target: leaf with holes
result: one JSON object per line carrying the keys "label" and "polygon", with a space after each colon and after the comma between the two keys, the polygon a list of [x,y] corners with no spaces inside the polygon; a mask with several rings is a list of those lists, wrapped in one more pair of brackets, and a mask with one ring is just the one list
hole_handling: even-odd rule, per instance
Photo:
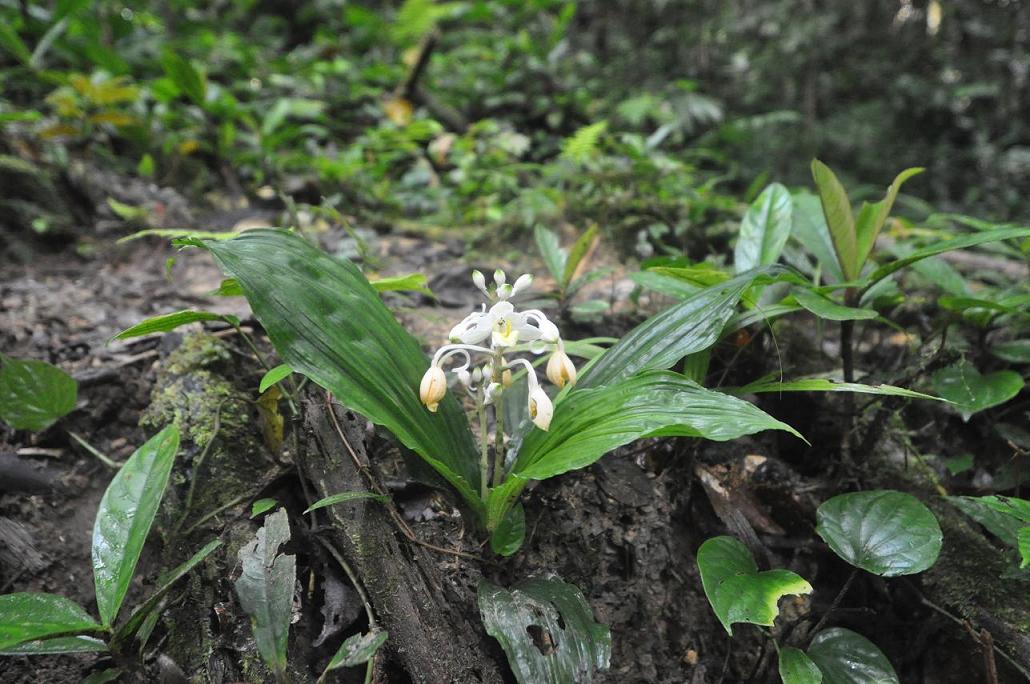
{"label": "leaf with holes", "polygon": [[954,365],[940,369],[933,375],[932,384],[939,395],[955,404],[961,413],[963,420],[967,421],[973,414],[1004,403],[1016,396],[1024,386],[1023,378],[1015,371],[1003,370],[983,375],[973,366],[964,360]]}
{"label": "leaf with holes", "polygon": [[506,654],[511,668],[520,684],[590,684],[596,672],[608,669],[611,656],[611,634],[608,627],[595,622],[589,605],[580,590],[556,577],[530,579],[508,590],[482,579],[478,591],[479,610],[487,633],[499,641]]}
{"label": "leaf with holes", "polygon": [[878,647],[866,638],[850,630],[842,628],[832,628],[820,632],[815,636],[807,652],[808,656],[817,665],[823,676],[823,684],[899,684],[898,678],[890,662]]}
{"label": "leaf with holes", "polygon": [[820,684],[823,680],[823,675],[816,664],[801,650],[791,647],[780,648],[778,662],[778,671],[783,684]]}
{"label": "leaf with holes", "polygon": [[93,529],[92,552],[97,605],[103,623],[108,626],[113,624],[124,599],[168,482],[174,460],[179,447],[180,436],[176,427],[168,426],[137,449],[115,475],[100,502]]}
{"label": "leaf with holes", "polygon": [[697,562],[706,596],[716,615],[728,634],[732,636],[732,624],[741,622],[771,627],[779,613],[777,601],[785,595],[809,594],[813,589],[808,582],[797,574],[787,570],[777,569],[760,572],[750,552],[742,542],[731,536],[720,536],[704,541],[697,553]]}
{"label": "leaf with holes", "polygon": [[838,495],[826,501],[818,508],[816,531],[837,555],[852,565],[877,575],[888,577],[913,574],[928,570],[936,561],[941,549],[943,537],[940,527],[933,513],[915,497],[902,492],[887,490],[875,490]]}
{"label": "leaf with holes", "polygon": [[14,428],[35,431],[42,431],[75,408],[77,397],[77,382],[61,369],[43,361],[35,360],[19,360],[0,354],[0,419]]}
{"label": "leaf with holes", "polygon": [[279,553],[279,547],[290,540],[290,531],[286,509],[281,509],[275,513],[266,517],[264,526],[259,529],[254,540],[242,547],[238,554],[243,571],[234,586],[242,608],[249,615],[258,651],[267,665],[281,680],[286,672],[288,635],[292,614],[294,587],[296,575],[296,557]]}

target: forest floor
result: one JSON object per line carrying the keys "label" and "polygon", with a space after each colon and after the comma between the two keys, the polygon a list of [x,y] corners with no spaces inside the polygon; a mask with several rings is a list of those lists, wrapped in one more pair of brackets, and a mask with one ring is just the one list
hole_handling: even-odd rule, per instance
{"label": "forest floor", "polygon": [[[198,494],[193,521],[209,510],[224,509],[175,542],[191,548],[167,548],[153,535],[127,603],[137,602],[172,558],[187,556],[215,535],[229,542],[204,570],[171,596],[147,651],[150,656],[137,681],[254,681],[264,676],[229,580],[239,573],[234,550],[261,524],[249,518],[253,500],[271,496],[288,508],[294,528],[306,525],[301,513],[311,497],[287,454],[260,453],[261,424],[253,402],[263,368],[230,327],[117,342],[108,341],[119,331],[151,315],[197,306],[237,315],[249,329],[261,332],[243,299],[209,297],[223,277],[208,255],[197,250],[178,251],[154,237],[116,246],[111,233],[94,241],[92,256],[82,256],[69,244],[56,251],[40,248],[28,262],[0,268],[0,349],[12,357],[47,359],[73,374],[80,386],[78,409],[55,426],[36,436],[0,427],[0,591],[49,591],[92,606],[90,542],[94,512],[113,471],[74,440],[75,434],[115,461],[123,460],[145,439],[161,416],[177,416],[191,426],[159,524],[169,530],[194,476],[224,490]],[[855,468],[837,469],[845,423],[840,396],[766,396],[761,407],[798,428],[811,444],[769,433],[724,444],[683,440],[645,440],[613,453],[591,467],[540,484],[527,493],[527,544],[508,563],[493,562],[445,496],[415,483],[393,447],[371,453],[415,536],[484,559],[478,561],[443,552],[428,554],[449,584],[445,594],[478,627],[474,584],[483,576],[503,585],[534,575],[554,573],[582,589],[598,621],[612,627],[613,663],[600,682],[692,682],[776,681],[774,652],[759,630],[739,624],[729,640],[703,594],[693,553],[710,535],[750,530],[774,566],[797,570],[817,588],[813,595],[786,601],[777,633],[786,638],[809,615],[824,613],[850,572],[814,535],[814,508],[848,483],[885,484],[931,498],[934,483],[917,457],[920,449],[940,452],[983,443],[971,425],[941,419],[917,407],[894,404],[880,415],[868,453],[854,454]],[[1003,563],[1001,551],[982,540],[969,549],[970,525],[956,518],[944,523],[946,538],[941,564],[921,578],[893,580],[862,576],[852,587],[830,620],[873,637],[898,669],[902,682],[983,682],[984,654],[971,633],[944,613],[966,618],[980,610],[999,623],[1001,642],[1014,621],[995,611],[996,574]],[[298,555],[297,621],[291,633],[291,660],[298,681],[313,681],[343,638],[364,626],[356,596],[313,539],[320,530],[310,529],[288,549]],[[429,346],[439,344],[450,325],[477,304],[467,281],[469,265],[462,239],[431,241],[412,234],[384,234],[372,241],[387,274],[423,271],[440,299],[389,297],[401,316]],[[727,385],[748,377],[749,361],[775,352],[795,372],[832,365],[833,338],[830,333],[781,325],[775,349],[760,330],[748,348],[720,349],[712,378]],[[105,665],[103,655],[0,659],[2,682],[74,682]],[[882,364],[882,375],[905,372],[896,341],[889,334],[864,340],[864,362]],[[191,402],[212,387],[237,397],[241,419],[220,415]],[[633,312],[623,312],[576,333],[618,335],[632,325]],[[343,231],[329,230],[319,239],[332,253],[344,237]],[[400,668],[386,665],[379,681],[410,681]],[[1000,681],[1019,681],[1019,674],[999,658]],[[225,229],[224,215],[201,220],[200,229]],[[503,663],[501,650],[488,642],[484,655]],[[215,443],[214,455],[199,467],[206,443]],[[957,578],[972,566],[985,581]],[[1019,636],[1009,634],[1007,647],[1018,656]],[[360,681],[359,673],[341,672],[336,681]],[[616,275],[603,286],[620,289]]]}

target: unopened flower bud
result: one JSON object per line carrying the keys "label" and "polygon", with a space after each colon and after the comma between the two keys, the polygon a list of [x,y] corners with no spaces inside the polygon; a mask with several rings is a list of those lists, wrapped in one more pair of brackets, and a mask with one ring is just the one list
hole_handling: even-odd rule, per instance
{"label": "unopened flower bud", "polygon": [[502,391],[502,386],[498,383],[490,383],[487,387],[484,396],[484,405],[488,405],[492,404]]}
{"label": "unopened flower bud", "polygon": [[514,288],[509,284],[501,284],[496,289],[496,296],[501,300],[506,300],[510,298],[514,293]]}
{"label": "unopened flower bud", "polygon": [[477,385],[478,385],[482,382],[484,375],[483,371],[477,367],[472,372],[472,382]]}
{"label": "unopened flower bud", "polygon": [[541,340],[548,343],[554,343],[558,341],[560,337],[560,333],[557,327],[550,321],[546,319],[539,320],[539,328],[541,332]]}
{"label": "unopened flower bud", "polygon": [[494,281],[497,286],[500,286],[506,283],[506,275],[503,270],[497,269],[494,273]]}
{"label": "unopened flower bud", "polygon": [[440,401],[444,398],[447,388],[447,383],[445,373],[440,367],[433,365],[427,371],[423,377],[420,386],[420,399],[430,412],[436,412]]}
{"label": "unopened flower bud", "polygon": [[460,383],[467,389],[470,387],[472,380],[472,375],[466,368],[462,368],[455,371],[455,373]]}
{"label": "unopened flower bud", "polygon": [[534,424],[542,430],[547,431],[549,427],[553,414],[553,404],[541,386],[537,385],[530,390],[528,401],[528,408],[529,414]]}
{"label": "unopened flower bud", "polygon": [[512,294],[516,294],[527,289],[532,285],[533,279],[532,274],[523,274],[514,283]]}
{"label": "unopened flower bud", "polygon": [[475,285],[480,291],[486,292],[486,283],[484,274],[478,270],[474,270],[472,273],[472,278]]}
{"label": "unopened flower bud", "polygon": [[510,387],[513,381],[512,377],[512,373],[510,369],[506,369],[502,372],[501,379],[501,384],[505,387]]}
{"label": "unopened flower bud", "polygon": [[575,386],[577,374],[575,366],[563,349],[557,349],[552,354],[548,362],[546,369],[546,374],[549,380],[558,387],[563,388],[567,382]]}

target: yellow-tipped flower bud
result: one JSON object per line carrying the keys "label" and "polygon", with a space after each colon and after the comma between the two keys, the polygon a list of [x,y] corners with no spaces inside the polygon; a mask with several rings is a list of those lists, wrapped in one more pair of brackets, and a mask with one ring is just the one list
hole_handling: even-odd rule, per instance
{"label": "yellow-tipped flower bud", "polygon": [[575,386],[577,374],[575,366],[567,354],[561,349],[557,349],[552,354],[548,362],[546,369],[546,374],[549,380],[558,387],[563,388],[567,382]]}
{"label": "yellow-tipped flower bud", "polygon": [[427,371],[423,377],[420,386],[420,399],[430,412],[436,412],[439,404],[446,394],[447,386],[446,376],[443,370],[437,366],[433,365]]}
{"label": "yellow-tipped flower bud", "polygon": [[537,385],[530,390],[528,401],[528,408],[529,414],[534,424],[539,428],[545,431],[548,431],[553,414],[553,404],[541,386]]}

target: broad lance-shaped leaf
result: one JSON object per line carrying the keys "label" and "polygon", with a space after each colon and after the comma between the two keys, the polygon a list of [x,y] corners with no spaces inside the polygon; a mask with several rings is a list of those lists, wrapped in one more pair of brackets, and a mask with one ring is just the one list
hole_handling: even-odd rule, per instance
{"label": "broad lance-shaped leaf", "polygon": [[62,596],[44,593],[23,592],[0,596],[0,649],[8,649],[25,642],[53,636],[80,633],[100,632],[104,629],[78,604]]}
{"label": "broad lance-shaped leaf", "polygon": [[858,275],[862,266],[859,261],[854,217],[848,196],[843,186],[829,167],[817,159],[812,162],[812,172],[836,254],[846,280],[854,280]]}
{"label": "broad lance-shaped leaf", "polygon": [[773,376],[768,376],[739,388],[726,390],[737,396],[755,393],[806,392],[849,392],[867,394],[905,397],[914,399],[941,400],[936,397],[911,390],[889,385],[867,385],[859,383],[847,383],[824,377],[806,378],[784,381],[778,380]]}
{"label": "broad lance-shaped leaf", "polygon": [[590,389],[577,388],[556,403],[549,431],[533,430],[527,434],[509,475],[500,486],[491,491],[488,506],[488,525],[492,530],[506,516],[511,504],[530,480],[541,480],[589,465],[613,449],[645,436],[690,436],[722,441],[769,429],[784,430],[801,437],[793,428],[773,418],[748,402],[704,388],[678,374],[668,371],[650,371],[616,384]]}
{"label": "broad lance-shaped leaf", "polygon": [[823,676],[817,665],[801,650],[791,647],[784,647],[779,650],[778,671],[783,684],[820,684],[823,680]]}
{"label": "broad lance-shaped leaf", "polygon": [[827,297],[807,289],[799,288],[794,288],[792,292],[794,299],[805,309],[819,317],[824,319],[836,321],[863,320],[877,318],[879,314],[873,309],[850,307],[835,302]]}
{"label": "broad lance-shaped leaf", "polygon": [[548,270],[556,281],[561,285],[567,261],[567,255],[561,248],[558,236],[552,231],[538,225],[534,230],[534,238],[546,266]]}
{"label": "broad lance-shaped leaf", "polygon": [[235,316],[225,315],[207,311],[189,310],[183,310],[175,312],[153,316],[115,335],[111,340],[122,340],[154,333],[162,333],[169,332],[181,326],[197,322],[212,321],[220,321],[233,326],[238,326],[240,322]]}
{"label": "broad lance-shaped leaf", "polygon": [[668,369],[685,356],[710,347],[717,342],[727,321],[734,315],[737,304],[745,292],[757,278],[786,272],[781,267],[765,267],[744,273],[724,282],[702,289],[666,310],[646,320],[624,336],[581,374],[577,388],[598,387],[615,383],[647,370]]}
{"label": "broad lance-shaped leaf", "polygon": [[240,549],[238,556],[243,572],[234,584],[242,608],[250,617],[257,648],[268,667],[280,676],[286,671],[288,634],[292,615],[293,596],[296,577],[296,558],[279,553],[279,547],[290,540],[290,531],[286,510],[282,509],[266,517],[264,526],[258,530],[255,539]]}
{"label": "broad lance-shaped leaf", "polygon": [[97,603],[102,622],[109,627],[114,622],[136,568],[144,544],[165,491],[180,439],[177,427],[168,426],[136,450],[113,478],[102,499],[95,520],[92,543],[92,555]]}
{"label": "broad lance-shaped leaf", "polygon": [[332,392],[339,401],[390,431],[406,446],[416,452],[456,488],[475,511],[482,511],[482,503],[470,483],[479,483],[477,451],[464,414],[450,392],[441,404],[437,414],[430,413],[419,401],[418,386],[429,364],[418,343],[394,318],[353,262],[332,258],[297,235],[275,230],[252,230],[231,241],[205,243],[223,269],[238,280],[254,312],[286,364]]}
{"label": "broad lance-shaped leaf", "polygon": [[361,634],[356,634],[346,639],[341,645],[325,669],[326,672],[343,667],[354,667],[365,663],[373,657],[378,650],[388,639],[388,631],[375,631]]}
{"label": "broad lance-shaped leaf", "polygon": [[822,674],[824,684],[899,684],[899,680],[890,662],[878,647],[866,638],[850,630],[842,628],[831,628],[820,632],[815,636],[807,652],[810,659],[815,662]]}
{"label": "broad lance-shaped leaf", "polygon": [[756,267],[776,263],[790,235],[792,225],[793,205],[792,198],[787,188],[777,182],[767,186],[749,207],[743,218],[734,252],[734,272],[740,273]]}
{"label": "broad lance-shaped leaf", "polygon": [[812,254],[816,258],[824,282],[841,282],[846,280],[841,269],[824,215],[819,197],[806,191],[802,191],[793,195],[793,220],[791,236],[801,246],[804,252]]}
{"label": "broad lance-shaped leaf", "polygon": [[107,644],[104,640],[87,636],[68,636],[42,639],[23,642],[11,647],[0,649],[0,656],[41,655],[48,655],[78,653],[100,653],[108,650]]}
{"label": "broad lance-shaped leaf", "polygon": [[883,226],[888,218],[898,195],[901,185],[910,178],[923,172],[924,168],[909,168],[899,173],[889,187],[883,200],[873,203],[863,203],[855,222],[857,256],[859,268],[867,259]]}
{"label": "broad lance-shaped leaf", "polygon": [[77,382],[60,368],[40,360],[19,360],[0,354],[0,420],[16,428],[40,432],[75,408],[77,397]]}
{"label": "broad lance-shaped leaf", "polygon": [[482,579],[478,591],[479,610],[487,633],[498,640],[506,653],[511,668],[520,684],[589,684],[597,671],[608,669],[612,650],[610,629],[606,626],[595,622],[589,605],[580,590],[557,577],[528,579],[508,591]]}
{"label": "broad lance-shaped leaf", "polygon": [[778,600],[786,595],[807,594],[812,591],[811,585],[797,574],[787,570],[779,569],[760,572],[750,552],[742,542],[731,536],[720,536],[704,541],[697,553],[697,562],[705,593],[716,615],[728,634],[732,636],[732,624],[742,622],[771,627],[779,613]]}
{"label": "broad lance-shaped leaf", "polygon": [[837,495],[818,507],[816,531],[838,556],[850,564],[875,574],[887,577],[914,574],[928,569],[936,562],[942,546],[943,536],[936,518],[928,508],[913,496],[902,492],[886,490],[876,490]]}

